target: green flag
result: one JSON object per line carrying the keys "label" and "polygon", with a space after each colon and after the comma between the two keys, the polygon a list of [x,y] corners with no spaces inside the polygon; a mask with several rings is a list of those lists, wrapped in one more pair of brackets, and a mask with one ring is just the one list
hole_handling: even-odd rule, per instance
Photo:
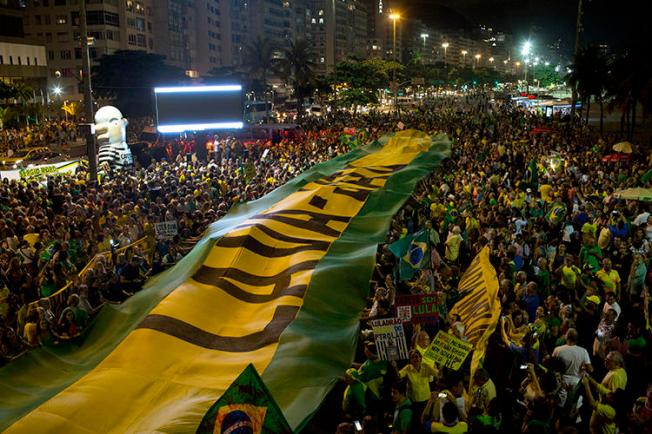
{"label": "green flag", "polygon": [[413,277],[415,271],[424,267],[428,262],[429,249],[428,242],[428,236],[427,231],[423,230],[400,239],[389,246],[389,250],[400,259],[399,271],[401,280],[407,280]]}
{"label": "green flag", "polygon": [[249,364],[219,399],[210,408],[202,420],[197,430],[197,434],[230,433],[249,433],[253,434],[270,433],[293,433],[282,412],[272,397],[253,365]]}

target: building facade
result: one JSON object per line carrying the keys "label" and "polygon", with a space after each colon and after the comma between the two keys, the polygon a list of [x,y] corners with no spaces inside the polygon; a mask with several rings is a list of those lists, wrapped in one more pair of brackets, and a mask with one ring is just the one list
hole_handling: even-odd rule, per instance
{"label": "building facade", "polygon": [[16,85],[21,82],[27,85],[32,91],[31,102],[43,103],[47,102],[47,59],[45,46],[25,43],[23,21],[23,12],[19,1],[7,2],[4,6],[0,6],[0,81],[10,85]]}
{"label": "building facade", "polygon": [[213,69],[221,67],[224,63],[223,56],[224,32],[226,27],[222,16],[228,16],[228,11],[224,14],[223,6],[233,0],[164,0],[157,3],[153,13],[155,43],[154,48],[155,52],[164,56],[168,64],[184,69],[189,77],[196,78],[205,75]]}
{"label": "building facade", "polygon": [[[46,46],[49,88],[58,88],[67,99],[81,98],[82,58],[80,31],[80,0],[27,0],[24,15],[25,38],[37,44]],[[152,0],[87,0],[87,12],[88,36],[93,38],[90,50],[91,61],[107,54],[111,54],[118,50],[141,50],[154,53],[154,40]]]}
{"label": "building facade", "polygon": [[365,3],[358,0],[343,0],[335,2],[328,0],[310,0],[306,15],[306,38],[310,42],[314,52],[315,72],[321,75],[333,72],[337,63],[351,56],[367,57],[368,27],[368,11]]}

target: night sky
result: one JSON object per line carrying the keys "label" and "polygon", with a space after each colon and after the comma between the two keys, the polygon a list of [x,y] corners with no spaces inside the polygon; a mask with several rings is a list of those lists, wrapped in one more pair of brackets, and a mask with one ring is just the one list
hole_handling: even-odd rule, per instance
{"label": "night sky", "polygon": [[[486,24],[513,34],[516,41],[523,40],[530,36],[533,40],[552,41],[561,38],[564,47],[572,47],[574,43],[574,32],[578,0],[402,0],[403,6],[409,16],[419,16],[435,26],[471,26],[475,24]],[[650,27],[649,14],[645,12],[646,0],[584,0],[584,32],[583,43],[606,43],[616,48],[644,40],[652,42]]]}

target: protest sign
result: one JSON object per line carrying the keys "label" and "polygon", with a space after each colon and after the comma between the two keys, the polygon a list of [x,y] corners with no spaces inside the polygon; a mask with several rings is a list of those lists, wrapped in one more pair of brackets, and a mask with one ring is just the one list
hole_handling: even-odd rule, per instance
{"label": "protest sign", "polygon": [[[421,294],[417,295],[400,296],[396,297],[397,315],[400,318],[408,318],[403,321],[405,322],[420,323],[433,323],[439,321],[440,313],[440,304],[437,296],[433,294]],[[409,307],[410,311],[409,315],[403,313],[406,307]]]}
{"label": "protest sign", "polygon": [[404,360],[408,359],[408,348],[405,339],[404,331],[401,319],[395,318],[381,319],[369,321],[373,331],[377,350],[381,360]]}
{"label": "protest sign", "polygon": [[397,317],[403,322],[411,322],[412,318],[412,307],[410,306],[397,306]]}
{"label": "protest sign", "polygon": [[449,333],[443,331],[439,331],[424,354],[423,358],[445,367],[455,370],[459,370],[465,359],[473,348],[472,344],[463,341]]}
{"label": "protest sign", "polygon": [[168,238],[172,238],[178,234],[177,221],[164,221],[166,222],[155,223],[155,232],[158,239]]}

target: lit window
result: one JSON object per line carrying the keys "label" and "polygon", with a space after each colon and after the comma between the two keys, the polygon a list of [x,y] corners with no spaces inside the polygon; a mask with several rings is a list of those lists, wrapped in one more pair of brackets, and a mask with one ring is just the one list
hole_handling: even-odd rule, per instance
{"label": "lit window", "polygon": [[320,58],[320,63],[325,63],[325,58],[323,57]]}
{"label": "lit window", "polygon": [[316,24],[316,19],[314,18],[312,18],[311,21],[312,24]]}
{"label": "lit window", "polygon": [[319,18],[319,24],[324,24],[324,19],[323,18]]}
{"label": "lit window", "polygon": [[324,14],[324,11],[323,10],[319,10],[319,11],[318,15],[321,16],[325,15]]}

